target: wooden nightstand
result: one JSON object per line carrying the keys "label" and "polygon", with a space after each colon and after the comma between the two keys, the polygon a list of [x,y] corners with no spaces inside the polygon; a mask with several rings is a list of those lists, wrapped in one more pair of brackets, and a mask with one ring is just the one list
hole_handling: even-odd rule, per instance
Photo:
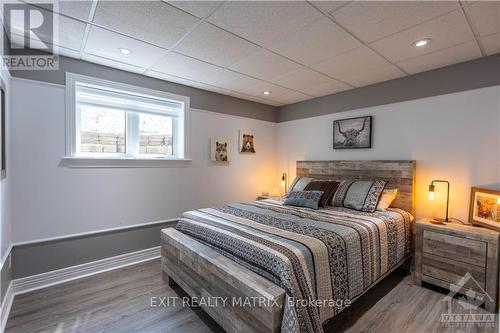
{"label": "wooden nightstand", "polygon": [[[422,281],[445,288],[450,290],[450,284],[456,284],[469,272],[474,279],[463,279],[465,283],[458,293],[463,294],[470,290],[484,296],[485,302],[485,309],[494,313],[497,305],[498,281],[499,233],[489,229],[455,223],[451,223],[444,225],[432,224],[429,219],[423,219],[416,222],[415,255],[415,283],[420,286]],[[484,295],[485,291],[488,296]]]}

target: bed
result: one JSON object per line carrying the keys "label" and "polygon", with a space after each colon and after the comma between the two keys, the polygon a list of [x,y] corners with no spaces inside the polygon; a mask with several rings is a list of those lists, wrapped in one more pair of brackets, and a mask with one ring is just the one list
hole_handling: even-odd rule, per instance
{"label": "bed", "polygon": [[176,227],[162,230],[162,269],[166,280],[171,284],[178,284],[187,294],[199,301],[202,308],[228,332],[322,332],[324,323],[343,310],[378,282],[408,259],[412,250],[412,222],[415,161],[298,161],[297,175],[322,179],[379,179],[387,182],[386,188],[398,188],[399,193],[391,208],[384,212],[366,213],[339,207],[314,210],[306,208],[284,206],[281,201],[269,200],[230,204],[187,212],[180,218]]}

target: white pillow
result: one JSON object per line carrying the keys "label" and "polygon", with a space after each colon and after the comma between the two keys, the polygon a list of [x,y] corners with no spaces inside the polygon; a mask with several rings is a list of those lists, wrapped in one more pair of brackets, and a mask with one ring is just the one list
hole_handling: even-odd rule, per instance
{"label": "white pillow", "polygon": [[398,192],[397,188],[395,189],[386,189],[383,191],[376,208],[377,211],[386,211],[388,207],[389,207],[396,197]]}

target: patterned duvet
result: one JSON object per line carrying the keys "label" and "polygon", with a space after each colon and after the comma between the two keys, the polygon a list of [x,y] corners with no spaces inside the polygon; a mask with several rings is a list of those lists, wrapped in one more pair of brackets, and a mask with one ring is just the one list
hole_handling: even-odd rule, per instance
{"label": "patterned duvet", "polygon": [[331,208],[316,210],[282,205],[280,201],[266,200],[253,202],[226,205],[219,207],[185,212],[177,225],[178,230],[214,248],[221,253],[275,283],[287,292],[282,324],[282,332],[323,332],[322,324],[340,312],[349,301],[361,295],[380,277],[403,260],[411,252],[411,214],[399,209],[391,209],[385,212],[366,213],[343,208]]}

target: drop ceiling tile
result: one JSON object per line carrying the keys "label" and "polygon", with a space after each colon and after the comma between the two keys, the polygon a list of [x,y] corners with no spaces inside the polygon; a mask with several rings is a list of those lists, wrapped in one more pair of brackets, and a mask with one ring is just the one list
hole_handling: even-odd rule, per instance
{"label": "drop ceiling tile", "polygon": [[[247,95],[231,90],[229,90],[211,85],[186,79],[163,73],[154,71],[148,70],[145,75],[163,80],[180,84],[204,90],[218,93],[226,95],[244,99],[266,104],[271,104],[270,101],[266,101],[256,97]],[[271,103],[276,103],[275,101]]]}
{"label": "drop ceiling tile", "polygon": [[428,54],[398,63],[399,66],[409,73],[413,74],[462,62],[481,57],[481,52],[475,40],[472,41]]}
{"label": "drop ceiling tile", "polygon": [[99,25],[132,37],[166,48],[170,48],[186,34],[191,29],[195,26],[199,19],[176,8],[164,2],[158,1],[99,1],[97,7],[93,22]]}
{"label": "drop ceiling tile", "polygon": [[359,41],[346,32],[336,24],[326,17],[309,25],[290,36],[282,42],[273,45],[268,48],[289,58],[297,61],[303,64],[309,65],[318,62],[362,45]]}
{"label": "drop ceiling tile", "polygon": [[[146,68],[150,67],[162,58],[167,53],[164,49],[150,45],[104,29],[93,26],[90,29],[87,42],[85,48],[85,52],[89,54],[129,64],[135,66]],[[117,49],[124,48],[129,49],[132,53],[128,55],[124,55]]]}
{"label": "drop ceiling tile", "polygon": [[403,76],[404,73],[371,50],[367,47],[363,46],[319,63],[312,66],[315,69],[327,75],[357,87],[388,80]]}
{"label": "drop ceiling tile", "polygon": [[267,99],[264,99],[249,95],[238,92],[234,92],[236,93],[230,93],[230,97],[231,96],[238,98],[256,102],[269,105],[276,106],[280,106],[285,104],[275,101]]}
{"label": "drop ceiling tile", "polygon": [[308,95],[293,91],[286,91],[286,92],[278,96],[271,96],[271,99],[278,102],[282,103],[283,105],[290,104],[306,100],[313,98],[312,96],[308,96]]}
{"label": "drop ceiling tile", "polygon": [[472,20],[473,25],[481,37],[487,36],[496,33],[500,32],[500,1],[479,1],[464,7],[469,16]]}
{"label": "drop ceiling tile", "polygon": [[406,74],[396,67],[391,65],[373,68],[365,73],[361,73],[353,74],[346,82],[356,87],[361,87],[394,79],[402,77],[406,75]]}
{"label": "drop ceiling tile", "polygon": [[262,48],[260,51],[254,53],[231,66],[230,69],[245,74],[261,79],[266,80],[279,76],[293,70],[299,69],[302,66],[281,56]]}
{"label": "drop ceiling tile", "polygon": [[190,86],[194,87],[197,83],[197,82],[179,77],[159,72],[151,70],[149,70],[144,73],[147,77],[148,76],[166,81],[172,82],[188,86]]}
{"label": "drop ceiling tile", "polygon": [[55,46],[54,53],[68,57],[74,58],[76,59],[80,59],[80,51],[69,49],[59,46]]}
{"label": "drop ceiling tile", "polygon": [[491,55],[495,54],[500,53],[500,33],[495,34],[485,37],[484,36],[481,40],[482,44],[487,54],[487,55]]}
{"label": "drop ceiling tile", "polygon": [[211,14],[215,9],[221,5],[223,1],[168,1],[168,3],[189,13],[200,18],[204,18]]}
{"label": "drop ceiling tile", "polygon": [[214,86],[207,84],[198,82],[193,86],[195,87],[199,89],[200,89],[217,93],[230,96],[235,91],[229,90],[215,86]]}
{"label": "drop ceiling tile", "polygon": [[319,97],[336,93],[352,89],[351,87],[342,83],[338,81],[334,80],[333,82],[328,82],[317,85],[312,86],[302,89],[301,92],[302,92],[315,97]]}
{"label": "drop ceiling tile", "polygon": [[[49,34],[45,31],[37,31],[37,36],[42,42],[59,46],[74,50],[80,50],[83,38],[85,32],[86,24],[60,15],[55,15],[56,28],[55,35]],[[24,35],[24,27],[23,22],[12,20],[10,30],[19,35]],[[41,8],[36,8],[32,6],[28,6],[31,8],[46,13],[51,13]]]}
{"label": "drop ceiling tile", "polygon": [[218,87],[207,84],[186,79],[150,70],[145,73],[145,75],[163,80],[188,86],[204,90],[226,95],[231,95],[235,93],[234,91],[228,90]]}
{"label": "drop ceiling tile", "polygon": [[458,1],[354,1],[332,13],[334,19],[365,42],[371,42],[411,27],[430,19],[460,8]]}
{"label": "drop ceiling tile", "polygon": [[[248,88],[241,91],[241,93],[259,98],[259,99],[272,101],[284,103],[292,103],[298,100],[309,99],[311,97],[299,92],[298,92],[266,82],[261,81],[256,84]],[[263,92],[265,91],[269,91],[272,93],[269,95],[264,95]]]}
{"label": "drop ceiling tile", "polygon": [[336,10],[352,1],[328,1],[324,0],[326,1],[311,1],[309,2],[320,10],[325,13],[330,13]]}
{"label": "drop ceiling tile", "polygon": [[[259,82],[246,89],[242,90],[241,93],[249,95],[266,100],[275,99],[275,97],[286,93],[289,89],[282,87],[276,85],[268,82],[263,81],[259,81]],[[263,92],[266,91],[270,91],[272,95],[264,95]]]}
{"label": "drop ceiling tile", "polygon": [[55,41],[55,44],[66,48],[76,50],[80,50],[82,46],[83,38],[85,33],[86,25],[84,23],[59,15],[59,26],[58,41]]}
{"label": "drop ceiling tile", "polygon": [[[86,0],[52,0],[53,5],[53,11],[57,13],[63,14],[70,17],[86,21],[88,21],[92,5],[92,1]],[[24,2],[26,2],[43,8],[47,8],[45,4],[49,1],[41,0],[28,0]]]}
{"label": "drop ceiling tile", "polygon": [[224,67],[230,66],[239,60],[252,53],[259,51],[260,47],[208,23],[204,22],[199,25],[186,37],[176,46],[175,51],[204,61]]}
{"label": "drop ceiling tile", "polygon": [[[472,40],[474,36],[466,19],[462,11],[455,11],[448,14],[380,40],[370,45],[393,62],[398,62],[440,50]],[[424,38],[430,38],[431,42],[426,46],[418,48],[414,46],[414,42]]]}
{"label": "drop ceiling tile", "polygon": [[227,1],[207,19],[208,21],[224,29],[232,32],[246,39],[262,46],[269,46],[279,41],[316,20],[320,19],[323,15],[307,3],[302,1],[264,1],[260,2],[244,1]]}
{"label": "drop ceiling tile", "polygon": [[240,91],[258,83],[260,81],[242,74],[236,73],[226,69],[221,69],[210,76],[206,77],[199,81],[208,84],[221,88],[234,91]]}
{"label": "drop ceiling tile", "polygon": [[58,6],[58,12],[65,15],[82,20],[87,21],[89,20],[90,13],[92,6],[92,1],[82,0],[84,1],[59,1]]}
{"label": "drop ceiling tile", "polygon": [[206,78],[215,76],[221,68],[217,66],[192,58],[173,52],[171,52],[153,67],[151,69],[155,71],[176,76],[179,77],[194,81],[201,82]]}
{"label": "drop ceiling tile", "polygon": [[89,54],[83,53],[82,56],[82,60],[114,68],[130,72],[143,74],[141,73],[143,73],[145,69],[140,67],[117,61],[96,56]]}
{"label": "drop ceiling tile", "polygon": [[350,87],[338,81],[305,67],[299,69],[285,74],[280,76],[273,79],[272,82],[280,85],[281,86],[304,92],[316,86],[324,85],[328,85],[332,88],[332,93],[336,90],[344,90]]}

